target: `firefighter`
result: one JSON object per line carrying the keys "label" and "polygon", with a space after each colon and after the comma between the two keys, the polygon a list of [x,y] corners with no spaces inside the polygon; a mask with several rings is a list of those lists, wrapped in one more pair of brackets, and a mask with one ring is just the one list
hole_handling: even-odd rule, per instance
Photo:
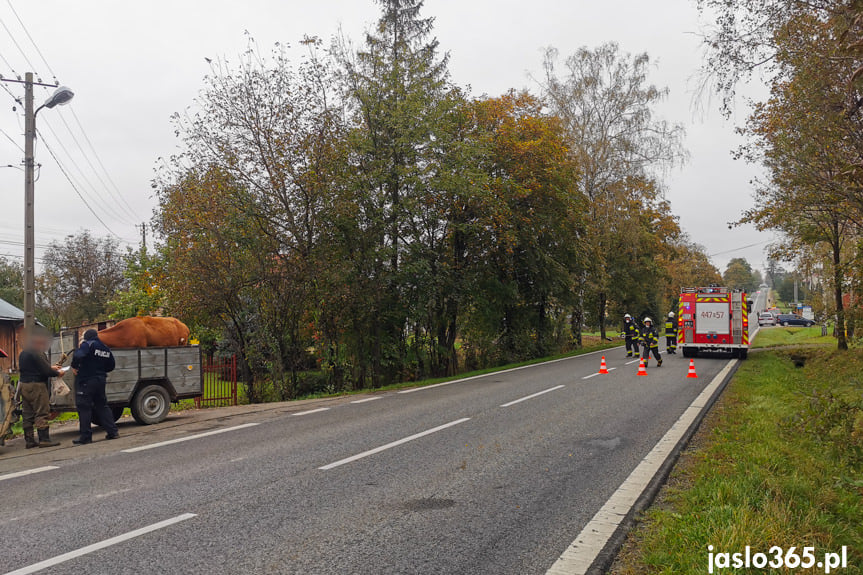
{"label": "firefighter", "polygon": [[[46,355],[49,345],[49,335],[40,329],[34,332],[26,346],[19,356],[19,390],[23,415],[23,430],[27,449],[38,447],[42,448],[57,446],[61,443],[50,440],[49,430],[50,402],[50,378],[61,376],[60,366],[51,366]],[[34,427],[38,435],[38,442],[34,434]]]}
{"label": "firefighter", "polygon": [[648,364],[651,352],[652,352],[657,361],[657,366],[661,368],[662,360],[659,351],[659,338],[658,333],[653,324],[653,320],[649,317],[645,317],[643,321],[643,328],[641,334],[641,339],[643,350],[643,354],[642,358],[646,367]]}
{"label": "firefighter", "polygon": [[675,320],[675,313],[672,311],[668,313],[665,325],[665,334],[667,341],[667,354],[676,354],[677,340],[677,323]]}
{"label": "firefighter", "polygon": [[640,335],[638,326],[635,323],[631,315],[627,313],[624,316],[624,321],[623,334],[625,338],[625,345],[627,352],[627,357],[632,357],[634,352],[637,357],[639,354],[639,345]]}
{"label": "firefighter", "polygon": [[89,328],[84,335],[84,340],[74,354],[72,364],[76,377],[76,406],[79,416],[79,438],[72,441],[76,446],[92,443],[91,421],[95,418],[107,433],[106,438],[110,440],[119,438],[119,432],[110,409],[107,404],[106,391],[107,374],[115,368],[115,359],[110,349],[98,339],[98,332]]}

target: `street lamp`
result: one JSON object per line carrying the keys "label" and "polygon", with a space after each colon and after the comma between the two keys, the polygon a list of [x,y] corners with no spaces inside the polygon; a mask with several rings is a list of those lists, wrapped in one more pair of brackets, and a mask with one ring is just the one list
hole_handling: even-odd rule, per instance
{"label": "street lamp", "polygon": [[58,105],[66,105],[73,99],[74,93],[71,89],[65,86],[59,86],[38,110],[37,108],[36,113],[43,107],[51,109]]}
{"label": "street lamp", "polygon": [[67,87],[58,87],[46,101],[38,108],[34,110],[33,74],[29,72],[25,74],[25,204],[24,289],[24,329],[25,341],[28,341],[35,325],[35,245],[34,222],[34,198],[35,176],[34,143],[36,136],[36,115],[43,108],[53,108],[59,105],[66,105],[74,96],[74,92]]}

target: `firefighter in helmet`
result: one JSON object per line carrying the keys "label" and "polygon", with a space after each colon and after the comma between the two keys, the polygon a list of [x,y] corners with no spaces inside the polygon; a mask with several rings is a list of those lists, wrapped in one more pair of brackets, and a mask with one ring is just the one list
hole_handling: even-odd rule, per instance
{"label": "firefighter in helmet", "polygon": [[649,317],[645,317],[643,321],[643,328],[641,332],[641,338],[643,350],[642,358],[646,367],[648,364],[651,352],[652,352],[657,361],[657,367],[662,366],[662,360],[659,351],[659,338],[657,330],[653,324],[653,320]]}
{"label": "firefighter in helmet", "polygon": [[665,324],[665,331],[667,350],[667,354],[676,354],[677,340],[677,323],[675,320],[675,314],[672,310],[668,315]]}
{"label": "firefighter in helmet", "polygon": [[639,329],[631,315],[627,313],[624,317],[623,335],[625,338],[625,345],[627,352],[627,357],[638,356],[639,354],[639,346],[640,334]]}

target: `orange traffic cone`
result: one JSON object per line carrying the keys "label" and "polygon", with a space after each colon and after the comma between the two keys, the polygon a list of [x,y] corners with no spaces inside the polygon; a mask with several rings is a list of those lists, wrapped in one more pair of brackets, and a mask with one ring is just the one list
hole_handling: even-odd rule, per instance
{"label": "orange traffic cone", "polygon": [[601,374],[608,374],[609,372],[607,368],[606,360],[605,356],[602,356],[600,369],[598,373]]}
{"label": "orange traffic cone", "polygon": [[697,374],[696,373],[694,363],[694,359],[691,359],[690,362],[687,378],[698,378]]}
{"label": "orange traffic cone", "polygon": [[647,376],[648,374],[646,370],[646,367],[644,359],[641,359],[637,375],[640,376]]}

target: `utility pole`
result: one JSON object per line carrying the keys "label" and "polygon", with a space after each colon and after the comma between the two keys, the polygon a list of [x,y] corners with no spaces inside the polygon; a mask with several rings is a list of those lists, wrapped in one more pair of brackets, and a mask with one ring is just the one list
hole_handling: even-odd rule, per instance
{"label": "utility pole", "polygon": [[25,211],[24,282],[24,330],[25,342],[29,340],[35,326],[35,242],[34,227],[35,173],[34,144],[36,135],[33,84],[33,75],[30,71],[25,76]]}

